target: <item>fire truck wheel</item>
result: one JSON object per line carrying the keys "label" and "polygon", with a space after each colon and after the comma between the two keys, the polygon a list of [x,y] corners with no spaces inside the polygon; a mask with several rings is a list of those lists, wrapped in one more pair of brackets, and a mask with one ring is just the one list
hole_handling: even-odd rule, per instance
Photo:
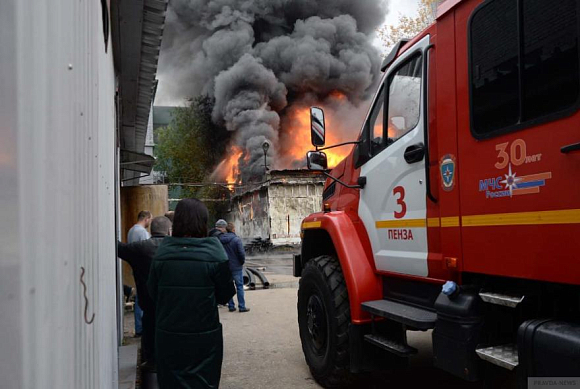
{"label": "fire truck wheel", "polygon": [[325,255],[313,259],[308,262],[303,270],[298,292],[298,322],[302,346],[306,361],[315,380],[325,388],[335,388],[347,386],[353,382],[353,376],[349,370],[349,350],[348,327],[350,320],[350,311],[348,294],[343,274],[338,260],[334,257]]}

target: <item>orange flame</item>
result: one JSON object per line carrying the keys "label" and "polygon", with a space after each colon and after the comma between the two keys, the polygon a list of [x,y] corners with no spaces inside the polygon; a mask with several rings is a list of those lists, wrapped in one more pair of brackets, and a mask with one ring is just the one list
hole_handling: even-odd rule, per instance
{"label": "orange flame", "polygon": [[337,90],[333,90],[335,91],[330,92],[329,97],[333,98],[339,101],[345,101],[347,98],[347,96],[343,93]]}
{"label": "orange flame", "polygon": [[[279,156],[273,168],[278,169],[285,169],[299,166],[306,167],[306,153],[315,149],[311,144],[310,133],[310,107],[302,104],[296,104],[286,109],[281,125],[280,140],[276,146]],[[230,145],[229,154],[215,169],[212,177],[221,181],[225,179],[231,189],[237,184],[241,183],[239,163],[248,156],[244,153],[244,149],[235,145]],[[345,132],[339,130],[344,128],[344,123],[328,114],[333,110],[329,109],[326,114],[325,120],[326,130],[326,145],[333,145],[353,139],[343,139]],[[336,148],[325,150],[329,168],[333,168],[347,156],[353,147],[344,146]],[[346,102],[347,96],[339,91],[332,91],[329,96],[332,104]]]}
{"label": "orange flame", "polygon": [[[291,126],[285,130],[288,135],[288,139],[281,146],[286,155],[291,155],[295,160],[305,161],[306,153],[314,149],[311,143],[310,134],[310,107],[298,107],[291,109],[288,115]],[[349,154],[350,148],[346,146],[323,151],[327,154],[328,167],[333,168],[343,159]],[[343,140],[337,139],[336,131],[327,131],[326,136],[326,144],[329,145],[339,143]],[[325,118],[326,129],[330,129],[334,127],[332,119],[327,115]],[[346,98],[343,94],[339,95],[343,97],[334,96],[339,99]]]}
{"label": "orange flame", "polygon": [[219,164],[224,166],[217,167],[222,170],[226,174],[225,179],[226,182],[231,185],[238,183],[240,178],[239,164],[239,160],[243,153],[243,151],[239,146],[232,146],[232,154]]}

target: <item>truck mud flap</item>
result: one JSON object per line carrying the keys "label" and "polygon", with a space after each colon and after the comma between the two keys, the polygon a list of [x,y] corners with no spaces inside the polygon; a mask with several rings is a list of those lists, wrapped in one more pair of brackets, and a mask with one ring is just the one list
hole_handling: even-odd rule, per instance
{"label": "truck mud flap", "polygon": [[299,254],[295,254],[293,257],[293,276],[295,277],[299,277],[301,276],[302,268],[301,255]]}

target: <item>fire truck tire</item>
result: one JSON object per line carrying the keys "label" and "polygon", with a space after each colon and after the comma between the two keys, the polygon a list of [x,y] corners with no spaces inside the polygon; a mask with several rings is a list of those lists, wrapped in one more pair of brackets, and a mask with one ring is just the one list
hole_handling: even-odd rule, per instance
{"label": "fire truck tire", "polygon": [[348,326],[350,322],[350,309],[347,289],[339,261],[335,257],[323,255],[312,259],[305,265],[299,285],[298,296],[298,322],[302,346],[306,361],[315,380],[325,388],[338,388],[348,386],[353,383],[354,377],[350,371]]}

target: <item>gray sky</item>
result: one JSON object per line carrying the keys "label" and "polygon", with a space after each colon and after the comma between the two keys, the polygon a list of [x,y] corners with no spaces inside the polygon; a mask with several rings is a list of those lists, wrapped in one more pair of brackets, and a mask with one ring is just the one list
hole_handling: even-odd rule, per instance
{"label": "gray sky", "polygon": [[[419,0],[389,0],[389,11],[386,17],[385,25],[393,25],[397,24],[398,20],[401,15],[410,16],[415,16],[418,11]],[[378,47],[382,51],[386,50],[378,38],[375,38],[374,45]]]}
{"label": "gray sky", "polygon": [[386,18],[386,24],[392,24],[396,23],[400,14],[409,16],[417,14],[418,4],[418,0],[389,0],[390,7],[390,11]]}

